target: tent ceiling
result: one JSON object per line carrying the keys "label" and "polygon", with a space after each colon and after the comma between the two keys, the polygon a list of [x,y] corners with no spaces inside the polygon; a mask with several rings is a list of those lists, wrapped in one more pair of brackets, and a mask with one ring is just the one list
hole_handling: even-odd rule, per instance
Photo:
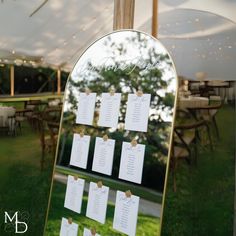
{"label": "tent ceiling", "polygon": [[[112,0],[72,0],[68,1],[50,0],[46,1],[40,0],[28,0],[22,1],[6,0],[0,3],[0,62],[6,63],[11,62],[18,58],[17,63],[25,63],[31,64],[35,61],[40,64],[45,65],[63,66],[65,68],[71,69],[85,48],[92,42],[103,35],[112,31],[113,21],[113,7],[114,5]],[[200,0],[159,0],[159,38],[171,53],[176,65],[178,74],[194,79],[196,72],[203,71],[207,73],[209,79],[225,79],[234,80],[236,72],[235,66],[236,54],[236,2],[232,0],[210,0],[206,1]],[[152,0],[135,0],[135,13],[134,28],[150,33],[151,29]],[[44,2],[46,3],[37,11],[37,8]]]}

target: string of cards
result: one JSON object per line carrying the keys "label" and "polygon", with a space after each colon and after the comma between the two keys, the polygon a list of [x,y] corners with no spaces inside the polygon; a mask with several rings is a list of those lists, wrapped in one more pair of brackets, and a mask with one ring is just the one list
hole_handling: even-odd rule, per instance
{"label": "string of cards", "polygon": [[[123,192],[118,190],[116,192],[115,209],[113,223],[113,228],[128,235],[133,236],[136,234],[136,228],[139,204],[139,197],[131,194],[130,191]],[[119,178],[125,180],[140,184],[142,180],[142,176],[145,150],[145,145],[139,144],[134,140],[131,142],[122,142],[121,159],[119,173]],[[128,99],[125,120],[125,130],[147,132],[149,110],[151,95],[147,94],[128,94]],[[105,224],[107,207],[109,194],[109,187],[105,186],[99,181],[98,183],[90,182],[88,187],[88,201],[86,211],[86,216],[102,224]],[[102,137],[96,137],[94,153],[93,157],[92,170],[107,175],[111,175],[116,141],[106,135]],[[112,92],[110,93],[102,93],[100,110],[98,122],[98,126],[117,128],[121,98],[121,94]],[[67,186],[64,207],[80,214],[82,205],[83,193],[86,187],[86,182],[82,179],[68,175]],[[80,134],[76,133],[73,135],[73,139],[70,162],[71,165],[85,169],[87,168],[88,155],[91,137],[81,132]],[[85,93],[80,93],[79,102],[76,119],[76,124],[92,125],[96,100],[96,93],[87,92]],[[69,219],[62,218],[60,235],[77,236],[78,232],[78,225]],[[99,236],[95,230],[84,228],[83,236]]]}

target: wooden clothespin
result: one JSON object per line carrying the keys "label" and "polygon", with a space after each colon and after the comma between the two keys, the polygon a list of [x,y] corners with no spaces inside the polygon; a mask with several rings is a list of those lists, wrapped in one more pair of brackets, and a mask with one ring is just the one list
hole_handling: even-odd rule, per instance
{"label": "wooden clothespin", "polygon": [[104,135],[103,138],[104,141],[107,141],[108,139],[108,135]]}
{"label": "wooden clothespin", "polygon": [[86,95],[89,95],[91,92],[92,91],[88,88],[86,88],[85,91]]}
{"label": "wooden clothespin", "polygon": [[75,175],[74,177],[74,181],[75,179],[76,181],[80,178],[79,177]]}
{"label": "wooden clothespin", "polygon": [[94,228],[93,227],[90,231],[92,236],[95,236],[96,234],[96,229]]}
{"label": "wooden clothespin", "polygon": [[130,190],[127,190],[125,193],[126,197],[129,198],[133,195],[132,194]]}
{"label": "wooden clothespin", "polygon": [[131,142],[132,147],[135,147],[137,144],[137,140],[133,139]]}
{"label": "wooden clothespin", "polygon": [[137,96],[141,97],[143,94],[143,92],[141,88],[139,87],[137,92],[136,93]]}
{"label": "wooden clothespin", "polygon": [[114,86],[111,86],[110,91],[110,95],[113,96],[114,96],[115,92],[115,90]]}
{"label": "wooden clothespin", "polygon": [[100,188],[102,188],[103,184],[102,181],[98,181],[97,183],[97,187]]}
{"label": "wooden clothespin", "polygon": [[71,224],[73,223],[73,221],[71,217],[68,218],[68,223]]}
{"label": "wooden clothespin", "polygon": [[81,130],[80,133],[79,132],[81,139],[84,135],[84,130]]}

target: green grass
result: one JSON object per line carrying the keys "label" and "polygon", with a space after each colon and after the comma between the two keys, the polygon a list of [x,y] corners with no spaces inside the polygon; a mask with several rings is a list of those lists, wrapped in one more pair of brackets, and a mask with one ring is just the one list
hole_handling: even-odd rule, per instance
{"label": "green grass", "polygon": [[188,166],[186,162],[180,162],[177,172],[177,192],[173,193],[173,182],[172,175],[169,173],[165,203],[162,230],[162,236],[192,236],[202,236],[206,235],[223,236],[233,235],[234,200],[234,188],[235,180],[234,176],[235,166],[235,161],[234,157],[235,153],[235,112],[232,107],[225,105],[217,115],[217,120],[220,133],[220,140],[215,139],[217,138],[213,134],[214,144],[214,151],[211,151],[209,146],[198,145],[198,161],[197,165]]}
{"label": "green grass", "polygon": [[[51,157],[46,158],[45,168],[41,173],[40,166],[41,150],[38,135],[32,132],[26,123],[22,128],[22,134],[16,137],[0,135],[0,235],[14,235],[11,233],[6,233],[4,221],[4,211],[13,212],[18,211],[26,214],[26,220],[28,224],[28,231],[24,235],[42,236],[47,207],[50,183],[51,183],[52,162]],[[20,216],[19,220],[21,220]]]}
{"label": "green grass", "polygon": [[[87,194],[84,194],[81,214],[75,213],[65,208],[64,207],[64,201],[66,188],[65,184],[55,182],[54,184],[52,197],[51,202],[50,212],[47,225],[46,234],[48,236],[60,235],[59,234],[61,222],[61,218],[63,217],[67,218],[72,217],[74,222],[79,223],[79,236],[82,236],[82,234],[84,227],[90,228],[95,227],[98,233],[104,236],[117,236],[124,235],[112,229],[112,224],[114,213],[114,206],[110,201],[108,204],[106,219],[106,224],[102,225],[86,217],[85,216],[86,209],[87,203]],[[159,219],[151,216],[139,215],[138,219],[136,236],[149,236],[158,235],[153,232],[159,232]]]}
{"label": "green grass", "polygon": [[24,103],[22,102],[12,102],[4,103],[0,102],[0,105],[5,106],[12,106],[16,108],[17,109],[23,109],[24,107]]}
{"label": "green grass", "polygon": [[[162,196],[158,193],[153,192],[155,191],[150,191],[141,187],[134,185],[128,184],[124,182],[113,181],[108,179],[108,178],[99,177],[99,181],[100,179],[103,183],[103,184],[108,186],[113,189],[119,189],[120,191],[124,191],[131,190],[131,192],[135,195],[140,196],[140,197],[153,202],[160,203],[161,205],[162,201]],[[74,170],[69,170],[62,167],[57,166],[56,168],[57,172],[68,175],[77,175],[82,178],[86,180],[88,182],[93,181],[91,182],[96,182],[98,181],[98,177],[93,177],[90,175],[86,175],[86,173],[82,173]]]}

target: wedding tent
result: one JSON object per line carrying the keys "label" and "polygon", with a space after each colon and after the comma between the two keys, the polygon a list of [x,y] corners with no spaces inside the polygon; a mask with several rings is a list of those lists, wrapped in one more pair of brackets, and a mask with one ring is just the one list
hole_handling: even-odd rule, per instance
{"label": "wedding tent", "polygon": [[[22,64],[35,66],[39,65],[65,69],[70,71],[80,55],[86,47],[95,40],[113,30],[114,5],[114,1],[108,0],[72,0],[68,1],[50,0],[19,1],[9,0],[2,0],[0,3],[0,63],[21,65]],[[231,0],[211,0],[205,1],[201,0],[197,1],[191,0],[159,0],[158,7],[158,37],[169,51],[174,60],[178,74],[191,79],[196,79],[196,72],[203,72],[207,75],[207,79],[235,80],[236,38],[236,2]],[[152,0],[143,1],[141,0],[135,0],[134,29],[140,30],[151,34],[152,6]]]}

